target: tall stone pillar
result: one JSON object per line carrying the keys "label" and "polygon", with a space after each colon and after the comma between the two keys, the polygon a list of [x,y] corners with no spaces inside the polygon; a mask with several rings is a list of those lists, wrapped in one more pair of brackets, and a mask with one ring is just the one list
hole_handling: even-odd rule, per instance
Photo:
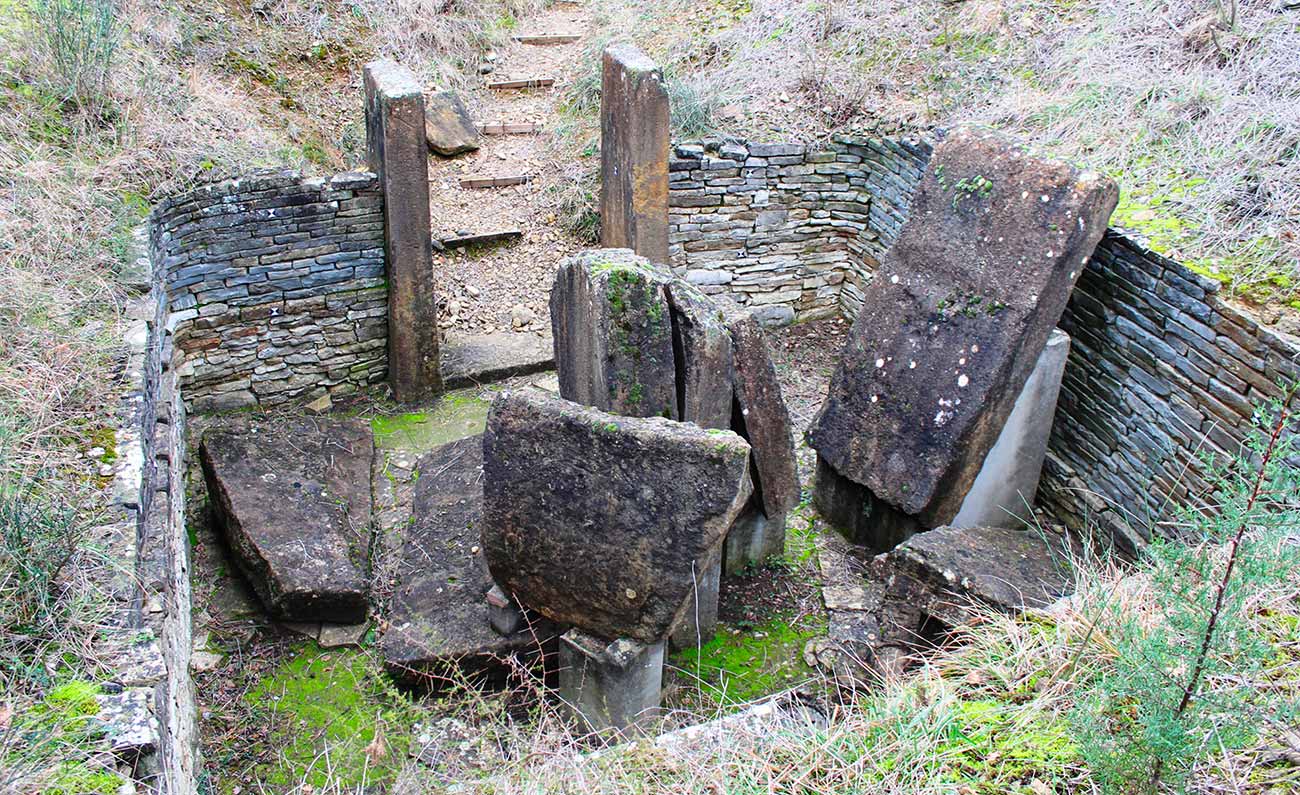
{"label": "tall stone pillar", "polygon": [[656,263],[668,264],[668,167],[670,135],[668,98],[660,68],[636,46],[616,43],[604,51],[601,108],[601,155],[602,177],[600,207],[602,224],[601,245],[606,248],[628,248]]}
{"label": "tall stone pillar", "polygon": [[427,155],[424,122],[424,97],[418,81],[409,70],[390,60],[375,60],[364,67],[369,168],[378,175],[384,201],[385,237],[388,289],[388,379],[396,400],[409,403],[430,397],[441,390],[438,331],[432,270]]}

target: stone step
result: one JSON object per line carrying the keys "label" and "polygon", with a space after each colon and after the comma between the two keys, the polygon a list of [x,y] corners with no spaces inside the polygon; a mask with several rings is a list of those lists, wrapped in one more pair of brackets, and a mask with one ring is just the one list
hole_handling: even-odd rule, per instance
{"label": "stone step", "polygon": [[447,249],[458,248],[482,244],[510,241],[523,237],[520,229],[508,229],[498,231],[456,236],[440,240],[443,247]]}
{"label": "stone step", "polygon": [[543,129],[543,125],[536,123],[488,123],[480,126],[480,132],[484,135],[507,135],[540,133]]}
{"label": "stone step", "polygon": [[500,332],[489,334],[467,334],[459,332],[449,332],[442,346],[440,367],[445,388],[453,389],[496,381],[511,377],[538,373],[554,368],[553,344],[550,335],[540,337],[531,333]]}
{"label": "stone step", "polygon": [[511,90],[537,88],[544,88],[553,86],[555,82],[555,78],[545,77],[538,77],[534,78],[525,78],[507,79],[487,82],[487,88],[495,90]]}
{"label": "stone step", "polygon": [[468,177],[460,179],[459,183],[460,187],[470,189],[485,189],[525,184],[532,179],[531,175],[522,174],[496,177]]}
{"label": "stone step", "polygon": [[535,45],[539,46],[572,44],[577,42],[582,38],[578,35],[572,34],[534,34],[532,35],[518,35],[512,36],[512,40],[517,43],[528,45]]}

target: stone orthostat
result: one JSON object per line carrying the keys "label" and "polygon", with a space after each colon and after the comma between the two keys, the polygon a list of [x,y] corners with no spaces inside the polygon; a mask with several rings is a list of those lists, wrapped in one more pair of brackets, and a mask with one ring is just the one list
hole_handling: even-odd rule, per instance
{"label": "stone orthostat", "polygon": [[1001,135],[977,129],[958,129],[938,145],[912,202],[911,217],[871,282],[823,407],[810,429],[809,442],[834,471],[926,528],[944,524],[955,515],[1062,313],[1074,283],[1101,236],[1118,197],[1115,184],[1104,177],[1033,156]]}
{"label": "stone orthostat", "polygon": [[632,418],[606,413],[533,390],[500,394],[493,404],[484,438],[484,517],[482,545],[495,581],[524,607],[603,638],[630,638],[650,645],[661,640],[695,602],[692,594],[704,572],[719,559],[725,534],[750,496],[749,445],[736,434],[658,418]]}

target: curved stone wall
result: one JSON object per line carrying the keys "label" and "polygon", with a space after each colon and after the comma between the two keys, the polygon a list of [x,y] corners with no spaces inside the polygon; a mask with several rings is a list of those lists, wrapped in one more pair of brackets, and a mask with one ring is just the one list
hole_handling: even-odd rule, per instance
{"label": "curved stone wall", "polygon": [[259,173],[203,187],[168,198],[155,207],[149,223],[151,256],[166,291],[169,328],[173,330],[179,374],[187,403],[198,410],[276,403],[315,393],[342,394],[383,379],[386,373],[387,303],[385,276],[383,204],[375,175],[363,171],[307,180],[295,170]]}
{"label": "curved stone wall", "polygon": [[[1279,383],[1300,380],[1300,340],[1267,329],[1221,295],[1219,285],[1112,228],[1103,239],[1079,281],[1060,324],[1073,338],[1038,499],[1058,517],[1078,526],[1093,522],[1130,550],[1177,505],[1198,503],[1206,494],[1204,454],[1236,455],[1249,431],[1253,408],[1283,393]],[[818,152],[800,145],[709,142],[676,146],[670,182],[672,265],[709,292],[730,292],[773,324],[808,319],[839,311],[853,319],[861,306],[861,291],[906,219],[911,195],[928,161],[931,146],[921,138],[871,139],[840,137]]]}

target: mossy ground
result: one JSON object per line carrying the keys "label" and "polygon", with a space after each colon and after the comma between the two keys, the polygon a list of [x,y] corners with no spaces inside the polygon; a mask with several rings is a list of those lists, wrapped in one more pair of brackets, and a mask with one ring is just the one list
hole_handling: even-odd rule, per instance
{"label": "mossy ground", "polygon": [[427,409],[411,412],[375,415],[370,419],[376,446],[380,449],[398,449],[423,452],[467,436],[482,432],[485,427],[490,402],[478,390],[469,389],[445,393]]}
{"label": "mossy ground", "polygon": [[816,525],[809,515],[810,508],[806,503],[793,512],[787,526],[785,554],[726,579],[723,586],[723,603],[716,635],[702,646],[673,653],[666,676],[666,696],[671,705],[702,713],[746,703],[820,678],[804,660],[803,651],[807,642],[827,632],[827,623],[817,587],[815,548]]}
{"label": "mossy ground", "polygon": [[398,691],[371,652],[365,649],[322,649],[313,641],[301,642],[247,692],[246,702],[252,716],[262,716],[272,728],[267,739],[279,752],[251,769],[252,778],[263,784],[286,788],[303,782],[319,788],[332,782],[348,789],[388,783],[405,762],[410,733],[418,711],[408,696]]}

